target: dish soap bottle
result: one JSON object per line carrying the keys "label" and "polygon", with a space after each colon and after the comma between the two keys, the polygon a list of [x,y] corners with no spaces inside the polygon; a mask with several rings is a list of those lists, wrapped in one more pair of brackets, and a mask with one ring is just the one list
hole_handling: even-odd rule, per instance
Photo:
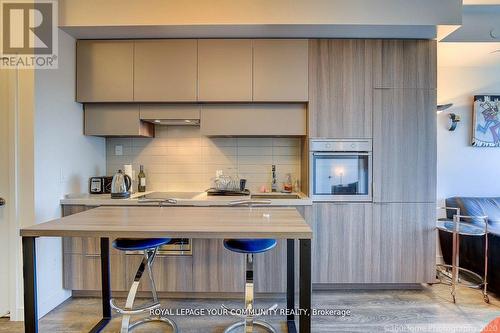
{"label": "dish soap bottle", "polygon": [[145,192],[146,190],[146,174],[145,176],[143,165],[140,165],[140,171],[138,175],[138,192]]}

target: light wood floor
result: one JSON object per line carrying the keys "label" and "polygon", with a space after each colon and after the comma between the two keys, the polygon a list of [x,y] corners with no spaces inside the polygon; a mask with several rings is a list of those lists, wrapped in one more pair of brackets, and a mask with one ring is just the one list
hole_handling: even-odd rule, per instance
{"label": "light wood floor", "polygon": [[[488,322],[500,315],[500,300],[491,296],[491,305],[483,304],[480,292],[463,288],[458,292],[458,304],[453,304],[450,300],[448,287],[441,285],[435,285],[419,291],[410,290],[398,291],[342,291],[314,292],[313,297],[313,307],[318,308],[351,309],[352,313],[350,317],[339,318],[327,317],[313,317],[313,333],[347,332],[417,332],[421,333],[434,332],[480,332]],[[87,332],[98,319],[100,311],[100,299],[75,298],[67,301],[40,320],[40,332]],[[176,317],[172,318],[177,322],[180,332],[219,333],[235,319],[228,317]],[[219,308],[223,302],[231,307],[241,306],[241,302],[216,300],[166,300],[161,303],[166,308]],[[22,323],[9,322],[5,319],[0,319],[0,332],[14,333],[23,331]],[[166,332],[165,327],[157,324],[137,328],[134,332]],[[104,332],[119,332],[120,319],[115,317]],[[266,319],[282,332],[287,332],[280,317]],[[261,308],[272,303],[268,300],[257,300],[257,307]],[[285,305],[281,301],[280,308]]]}

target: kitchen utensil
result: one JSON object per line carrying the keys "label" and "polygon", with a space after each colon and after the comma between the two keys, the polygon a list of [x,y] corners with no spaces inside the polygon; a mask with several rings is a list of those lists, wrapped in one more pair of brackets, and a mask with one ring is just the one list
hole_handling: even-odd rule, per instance
{"label": "kitchen utensil", "polygon": [[122,170],[118,170],[118,171],[113,177],[112,183],[111,186],[111,198],[116,198],[120,199],[125,198],[130,198],[131,179],[128,175],[124,174]]}

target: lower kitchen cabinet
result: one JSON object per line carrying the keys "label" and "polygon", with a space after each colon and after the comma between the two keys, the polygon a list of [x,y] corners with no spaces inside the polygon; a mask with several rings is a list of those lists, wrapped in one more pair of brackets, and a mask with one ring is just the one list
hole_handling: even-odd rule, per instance
{"label": "lower kitchen cabinet", "polygon": [[313,262],[312,283],[370,283],[372,266],[370,259],[373,244],[371,240],[372,218],[372,208],[370,203],[348,203],[344,204],[324,203],[314,203],[311,224],[313,230],[312,253]]}
{"label": "lower kitchen cabinet", "polygon": [[193,239],[193,291],[198,292],[243,292],[245,283],[244,279],[245,275],[245,256],[241,254],[230,251],[224,248],[222,239]]}
{"label": "lower kitchen cabinet", "polygon": [[[63,285],[64,289],[75,290],[85,290],[90,291],[101,290],[101,264],[100,255],[65,254],[63,256],[63,269],[64,281]],[[125,291],[127,287],[125,281],[125,255],[110,255],[110,269],[112,273],[110,277],[111,281],[111,289],[114,291]]]}
{"label": "lower kitchen cabinet", "polygon": [[436,217],[436,204],[391,203],[389,204],[373,204],[373,223],[371,240],[374,247],[371,254],[372,282],[377,283],[429,283],[435,281],[436,247],[436,233],[435,229]]}
{"label": "lower kitchen cabinet", "polygon": [[333,284],[352,283],[379,283],[396,284],[433,282],[435,273],[435,204],[394,203],[382,204],[360,203],[314,203],[311,224],[313,231],[312,253],[313,261],[312,277],[313,283]]}
{"label": "lower kitchen cabinet", "polygon": [[[158,292],[188,292],[192,291],[193,274],[192,265],[192,256],[169,256],[157,255],[152,268],[154,278],[156,286]],[[138,268],[144,255],[136,254],[125,255],[125,282],[127,291],[130,288]],[[139,286],[139,291],[151,291],[151,286],[147,271],[147,269],[144,273]]]}
{"label": "lower kitchen cabinet", "polygon": [[[277,246],[273,249],[264,253],[259,253],[254,256],[254,280],[256,292],[271,293],[275,293],[286,292],[286,277],[287,269],[286,264],[287,256],[287,241],[281,239],[277,241]],[[244,274],[240,279],[244,280]]]}

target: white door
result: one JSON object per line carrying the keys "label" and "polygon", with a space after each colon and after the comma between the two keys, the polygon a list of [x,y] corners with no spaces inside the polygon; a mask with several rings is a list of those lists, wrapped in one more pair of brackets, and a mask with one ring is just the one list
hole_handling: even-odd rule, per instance
{"label": "white door", "polygon": [[9,142],[13,142],[9,138],[12,134],[9,129],[13,113],[13,102],[15,99],[15,92],[17,88],[16,78],[16,74],[14,70],[10,70],[0,69],[0,199],[0,295],[0,316],[3,316],[9,312],[9,238],[10,231],[9,216],[9,204],[11,204],[9,194],[11,188],[9,180],[11,172],[9,172],[10,160]]}

